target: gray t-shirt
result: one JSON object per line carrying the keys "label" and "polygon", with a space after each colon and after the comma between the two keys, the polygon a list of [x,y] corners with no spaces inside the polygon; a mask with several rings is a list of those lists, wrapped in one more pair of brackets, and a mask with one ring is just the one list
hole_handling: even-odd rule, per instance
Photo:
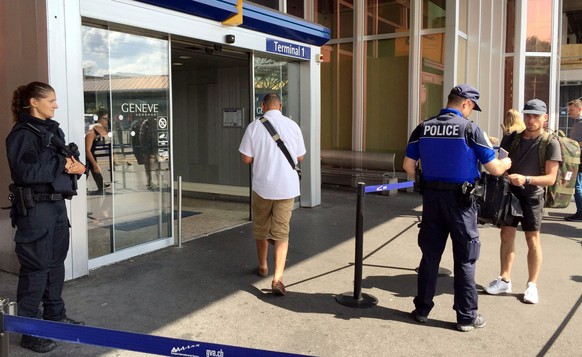
{"label": "gray t-shirt", "polygon": [[[512,160],[512,165],[508,172],[509,174],[516,173],[527,176],[538,176],[542,175],[542,171],[540,167],[539,155],[539,146],[542,136],[534,139],[528,139],[521,137],[519,143],[512,153],[509,149],[514,137],[513,133],[503,137],[500,146],[509,152],[509,156]],[[546,149],[546,160],[553,161],[557,161],[561,162],[561,152],[560,145],[557,139],[552,137]],[[543,187],[532,185],[526,185],[525,189],[522,193],[525,195],[532,195],[538,193],[543,193]]]}

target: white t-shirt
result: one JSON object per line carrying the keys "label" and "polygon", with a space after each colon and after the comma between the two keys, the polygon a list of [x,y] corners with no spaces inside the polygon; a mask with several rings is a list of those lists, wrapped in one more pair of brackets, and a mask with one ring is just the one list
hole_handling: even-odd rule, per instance
{"label": "white t-shirt", "polygon": [[[240,144],[239,152],[253,158],[252,189],[263,198],[273,200],[293,198],[300,195],[300,187],[297,172],[293,169],[283,153],[277,145],[262,122],[256,119],[248,126]],[[297,163],[297,157],[304,156],[306,152],[304,141],[300,128],[295,122],[284,116],[277,110],[270,110],[263,114],[271,123],[283,141],[295,163]]]}

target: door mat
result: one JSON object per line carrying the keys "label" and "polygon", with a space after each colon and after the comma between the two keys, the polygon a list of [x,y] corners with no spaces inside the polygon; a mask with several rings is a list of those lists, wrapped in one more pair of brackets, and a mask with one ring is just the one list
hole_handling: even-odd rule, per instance
{"label": "door mat", "polygon": [[[158,225],[160,216],[152,216],[132,221],[115,224],[115,229],[123,231],[131,231],[151,226]],[[182,218],[185,218],[200,214],[202,212],[188,211],[182,211]],[[174,216],[176,219],[178,214],[176,210],[174,210]]]}

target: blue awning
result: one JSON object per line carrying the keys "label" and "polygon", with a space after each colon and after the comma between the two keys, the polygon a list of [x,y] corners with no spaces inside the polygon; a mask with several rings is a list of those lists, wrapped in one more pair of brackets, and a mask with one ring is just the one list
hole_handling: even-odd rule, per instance
{"label": "blue awning", "polygon": [[[301,42],[308,44],[320,46],[330,40],[331,34],[330,30],[323,26],[292,16],[270,9],[252,4],[243,2],[243,22],[240,27]],[[221,22],[238,13],[236,7],[238,0],[136,0],[141,2]]]}
{"label": "blue awning", "polygon": [[324,26],[312,23],[302,19],[269,9],[252,4],[243,2],[243,23],[239,26],[241,27],[302,42],[309,44],[320,46],[330,40],[331,34],[330,30]]}
{"label": "blue awning", "polygon": [[220,22],[238,13],[236,6],[238,1],[236,0],[137,0],[135,1],[146,3],[160,7],[209,19]]}

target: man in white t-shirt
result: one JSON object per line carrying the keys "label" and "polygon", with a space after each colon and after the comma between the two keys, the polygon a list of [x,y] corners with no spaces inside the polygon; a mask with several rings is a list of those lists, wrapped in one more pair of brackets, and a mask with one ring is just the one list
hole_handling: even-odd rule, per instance
{"label": "man in white t-shirt", "polygon": [[[269,241],[274,244],[274,258],[275,268],[272,285],[272,290],[275,295],[285,295],[286,291],[282,281],[288,248],[289,226],[295,197],[300,196],[299,176],[276,143],[261,120],[254,120],[247,128],[239,148],[243,162],[252,165],[252,198],[253,232],[256,243],[259,263],[257,274],[262,277],[268,276],[268,267],[267,258]],[[262,104],[263,117],[269,121],[282,140],[295,164],[303,160],[306,150],[301,131],[298,125],[290,119],[281,114],[282,106],[281,98],[276,93],[269,93],[264,98]]]}

